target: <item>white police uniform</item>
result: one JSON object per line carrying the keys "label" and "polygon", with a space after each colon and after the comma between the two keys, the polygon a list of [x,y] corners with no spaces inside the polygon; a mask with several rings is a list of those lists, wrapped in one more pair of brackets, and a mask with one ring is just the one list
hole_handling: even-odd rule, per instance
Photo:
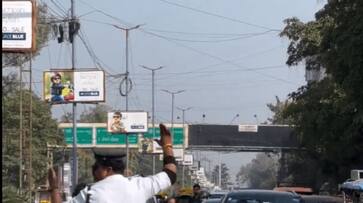
{"label": "white police uniform", "polygon": [[95,183],[89,188],[87,187],[81,191],[78,195],[71,200],[71,203],[86,203],[88,198],[90,203],[144,203],[150,198],[154,195],[162,190],[166,189],[171,186],[171,181],[169,177],[166,172],[161,172],[155,175],[146,177],[133,176],[135,177],[125,177],[122,175],[117,174],[109,176],[102,180]]}

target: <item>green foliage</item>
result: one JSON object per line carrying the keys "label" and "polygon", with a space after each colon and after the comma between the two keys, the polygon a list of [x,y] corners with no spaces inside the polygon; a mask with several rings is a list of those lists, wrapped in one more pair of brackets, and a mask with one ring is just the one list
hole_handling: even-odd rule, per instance
{"label": "green foliage", "polygon": [[267,106],[272,113],[274,114],[272,118],[268,118],[268,120],[271,124],[278,125],[285,125],[290,123],[292,122],[287,119],[286,120],[283,116],[283,113],[286,108],[290,103],[291,102],[286,101],[282,102],[276,95],[276,104],[269,103]]}
{"label": "green foliage", "polygon": [[[3,76],[2,85],[3,90],[2,105],[3,115],[2,113],[3,139],[3,160],[2,164],[3,168],[3,185],[16,188],[19,182],[19,142],[20,108],[20,93],[19,89],[25,87],[20,87],[16,75],[9,75],[7,76]],[[45,179],[47,171],[46,164],[47,164],[46,147],[47,142],[51,144],[57,144],[62,143],[63,138],[58,133],[56,120],[52,119],[50,106],[45,103],[38,97],[32,93],[32,119],[32,164],[33,168],[32,173],[33,180],[35,185],[45,184]],[[26,106],[30,104],[30,95],[28,91],[24,90],[23,97],[24,113],[23,117],[24,129],[27,129],[25,124],[29,122],[29,117],[26,116]]]}
{"label": "green foliage", "polygon": [[[221,166],[221,186],[223,189],[227,189],[228,183],[229,185],[230,179],[229,168],[227,167],[225,163],[222,163]],[[213,170],[212,173],[213,182],[216,184],[220,183],[219,182],[219,167],[220,166],[216,165]]]}
{"label": "green foliage", "polygon": [[306,85],[300,88],[295,92],[290,94],[292,103],[283,110],[283,117],[291,122],[295,126],[297,135],[303,146],[308,151],[296,154],[290,161],[289,168],[297,182],[304,178],[299,174],[305,174],[306,165],[312,165],[315,169],[317,176],[311,173],[316,179],[310,180],[310,185],[318,189],[318,184],[328,181],[333,184],[342,183],[349,175],[349,171],[354,168],[363,168],[363,74],[363,1],[357,0],[330,0],[321,11],[317,12],[315,21],[304,23],[295,18],[287,19],[285,29],[281,32],[281,36],[286,37],[291,41],[287,51],[289,55],[287,65],[296,65],[300,63],[305,63],[306,69],[325,69],[328,75],[324,80]]}
{"label": "green foliage", "polygon": [[111,109],[112,108],[106,105],[98,104],[95,107],[91,108],[88,109],[90,110],[87,110],[81,113],[80,118],[80,122],[87,123],[107,123],[107,111],[108,113]]}
{"label": "green foliage", "polygon": [[247,183],[249,188],[264,189],[273,189],[276,185],[276,181],[278,165],[277,158],[270,155],[267,155],[263,153],[259,153],[251,162],[245,166],[242,166],[236,177],[237,182],[242,183]]}

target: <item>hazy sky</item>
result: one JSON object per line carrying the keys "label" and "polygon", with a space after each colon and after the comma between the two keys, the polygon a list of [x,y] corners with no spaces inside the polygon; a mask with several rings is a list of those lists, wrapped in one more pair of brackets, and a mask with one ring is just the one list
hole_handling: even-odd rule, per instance
{"label": "hazy sky", "polygon": [[[129,43],[130,77],[134,85],[129,97],[129,110],[143,110],[151,113],[151,72],[140,68],[139,64],[154,68],[160,66],[165,67],[156,72],[156,122],[170,122],[171,112],[171,95],[160,90],[165,89],[172,91],[187,90],[175,96],[175,106],[184,108],[193,107],[186,114],[186,119],[189,123],[236,124],[262,122],[272,115],[265,104],[275,102],[275,95],[284,100],[289,93],[305,83],[303,67],[288,68],[285,64],[288,41],[278,36],[280,30],[284,27],[283,20],[295,16],[304,21],[312,20],[316,11],[323,7],[325,1],[281,0],[183,0],[104,0],[75,0],[76,15],[80,17],[81,27],[80,34],[91,52],[96,55],[103,69],[109,74],[117,74],[125,72],[125,33],[111,25],[126,27],[142,24],[141,28],[131,31]],[[71,68],[71,47],[69,43],[58,44],[55,40],[51,40],[34,62],[35,91],[42,96],[42,72],[51,68]],[[125,109],[125,99],[119,95],[118,89],[120,80],[107,76],[106,91],[106,103],[114,109]],[[96,68],[95,64],[82,41],[76,38],[76,68]],[[44,0],[51,8],[51,12],[60,19],[70,15],[70,1],[58,0]],[[223,155],[235,174],[241,164],[251,160],[255,155]],[[64,112],[71,111],[71,105],[58,105],[53,108],[54,117],[59,118]],[[92,105],[78,105],[79,113]],[[176,118],[182,114],[175,108],[175,122],[182,122]],[[237,118],[233,119],[238,114]]]}

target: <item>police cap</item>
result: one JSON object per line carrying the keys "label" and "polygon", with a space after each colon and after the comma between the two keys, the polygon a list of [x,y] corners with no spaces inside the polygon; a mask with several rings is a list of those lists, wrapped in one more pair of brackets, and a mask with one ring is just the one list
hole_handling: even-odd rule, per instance
{"label": "police cap", "polygon": [[97,149],[93,149],[94,155],[95,155],[96,163],[100,164],[100,165],[108,167],[112,167],[114,170],[123,171],[124,169],[123,157],[127,156],[126,155],[121,149],[103,149],[95,148]]}

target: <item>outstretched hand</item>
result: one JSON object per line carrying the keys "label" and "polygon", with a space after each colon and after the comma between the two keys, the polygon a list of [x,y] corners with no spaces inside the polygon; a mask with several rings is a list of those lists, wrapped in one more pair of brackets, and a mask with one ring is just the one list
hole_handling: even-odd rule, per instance
{"label": "outstretched hand", "polygon": [[161,124],[159,125],[160,129],[160,139],[155,139],[155,140],[159,145],[163,147],[164,146],[168,144],[172,144],[172,138],[170,132],[165,126],[164,124]]}
{"label": "outstretched hand", "polygon": [[48,173],[48,177],[49,185],[50,189],[54,189],[58,188],[58,179],[56,174],[53,168],[49,168]]}

